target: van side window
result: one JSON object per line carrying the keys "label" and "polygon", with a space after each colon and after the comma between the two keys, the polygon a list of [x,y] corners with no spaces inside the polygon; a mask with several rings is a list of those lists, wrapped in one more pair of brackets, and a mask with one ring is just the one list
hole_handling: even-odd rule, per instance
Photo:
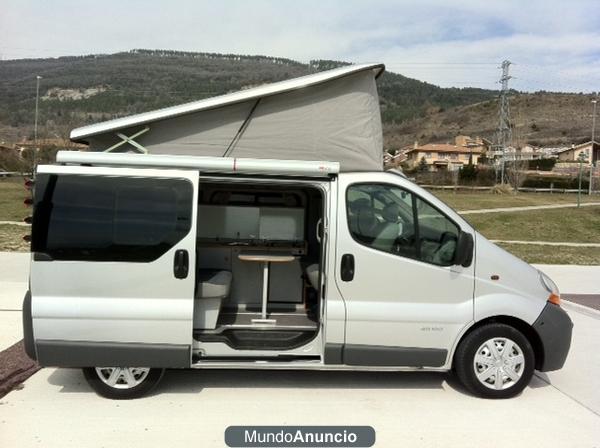
{"label": "van side window", "polygon": [[34,217],[32,229],[32,252],[42,253],[56,260],[147,262],[157,259],[190,232],[193,188],[190,182],[184,179],[106,177],[100,176],[39,174],[36,183]]}
{"label": "van side window", "polygon": [[362,244],[372,248],[404,257],[442,266],[448,266],[453,264],[460,228],[437,209],[419,197],[399,187],[385,184],[354,184],[347,189],[347,209],[349,229],[354,239]]}

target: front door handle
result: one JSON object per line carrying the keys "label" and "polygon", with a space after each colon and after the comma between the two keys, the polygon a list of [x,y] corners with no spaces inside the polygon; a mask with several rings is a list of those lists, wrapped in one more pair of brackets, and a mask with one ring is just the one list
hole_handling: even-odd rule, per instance
{"label": "front door handle", "polygon": [[355,271],[355,265],[354,256],[351,254],[343,254],[341,261],[341,280],[347,282],[352,281],[354,277]]}
{"label": "front door handle", "polygon": [[175,251],[174,262],[174,274],[175,278],[182,279],[186,278],[188,276],[189,266],[189,256],[187,250],[182,249]]}

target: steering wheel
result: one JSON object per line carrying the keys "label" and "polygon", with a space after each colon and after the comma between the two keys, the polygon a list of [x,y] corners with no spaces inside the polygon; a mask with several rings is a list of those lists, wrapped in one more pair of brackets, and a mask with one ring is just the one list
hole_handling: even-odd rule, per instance
{"label": "steering wheel", "polygon": [[403,233],[397,237],[394,242],[394,247],[396,251],[396,252],[400,252],[400,249],[404,247],[410,247],[414,246],[415,241],[415,237],[414,233]]}

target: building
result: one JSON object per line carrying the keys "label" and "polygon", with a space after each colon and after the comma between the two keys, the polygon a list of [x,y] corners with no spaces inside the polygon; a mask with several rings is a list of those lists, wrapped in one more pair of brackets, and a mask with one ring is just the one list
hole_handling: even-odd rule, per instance
{"label": "building", "polygon": [[595,165],[600,157],[600,144],[597,142],[587,141],[589,142],[582,143],[578,145],[573,145],[569,148],[564,149],[558,152],[557,153],[559,161],[564,162],[578,162],[579,160],[580,154],[584,154],[586,159],[586,163],[589,164],[590,162],[590,154],[593,146],[593,157],[592,161]]}
{"label": "building", "polygon": [[[511,146],[507,147],[504,152],[504,157],[506,161],[524,161],[540,159],[546,157],[545,153],[539,148],[528,144],[527,144],[519,148],[516,148]],[[501,150],[500,152],[496,152],[493,154],[502,154]]]}
{"label": "building", "polygon": [[487,144],[484,140],[479,138],[473,139],[467,136],[457,136],[455,139],[455,144],[434,144],[418,145],[417,141],[412,148],[406,150],[407,160],[408,165],[412,168],[417,168],[423,159],[426,163],[428,171],[454,171],[469,163],[469,159],[475,165],[479,162],[479,158],[487,151]]}

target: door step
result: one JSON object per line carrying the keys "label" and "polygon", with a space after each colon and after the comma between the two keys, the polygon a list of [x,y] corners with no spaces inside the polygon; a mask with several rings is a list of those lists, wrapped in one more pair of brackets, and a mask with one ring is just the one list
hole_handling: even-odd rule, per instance
{"label": "door step", "polygon": [[297,348],[307,343],[315,337],[318,332],[314,329],[307,330],[295,329],[282,329],[272,328],[267,331],[263,329],[226,329],[220,333],[199,331],[194,331],[194,340],[201,342],[219,342],[227,344],[229,347],[240,350],[267,350],[290,349]]}
{"label": "door step", "polygon": [[255,357],[247,356],[204,356],[194,355],[192,358],[192,364],[212,364],[233,362],[236,363],[264,363],[268,362],[281,363],[309,362],[314,363],[320,363],[321,359],[320,355],[288,355],[266,356]]}

